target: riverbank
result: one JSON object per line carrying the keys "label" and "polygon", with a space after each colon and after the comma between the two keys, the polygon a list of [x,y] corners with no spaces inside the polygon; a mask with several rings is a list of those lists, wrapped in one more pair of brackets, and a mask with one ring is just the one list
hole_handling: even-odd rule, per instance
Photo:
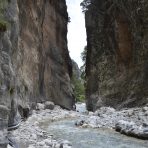
{"label": "riverbank", "polygon": [[43,148],[41,147],[48,148],[71,148],[72,146],[71,141],[66,141],[68,140],[61,137],[60,139],[55,139],[55,135],[42,128],[42,125],[46,126],[47,123],[48,125],[53,124],[62,120],[73,120],[75,125],[81,130],[83,128],[88,129],[86,128],[100,129],[104,128],[107,129],[107,128],[112,130],[112,131],[116,130],[124,134],[126,134],[130,136],[134,136],[143,139],[147,139],[148,137],[148,130],[147,132],[148,127],[147,122],[148,124],[148,107],[146,106],[142,108],[136,108],[126,109],[119,111],[109,107],[103,107],[98,110],[95,113],[86,111],[85,106],[84,104],[78,104],[77,107],[77,111],[70,111],[63,109],[58,106],[51,107],[50,109],[45,109],[44,105],[43,104],[39,104],[37,110],[33,110],[31,116],[25,121],[23,121],[18,129],[13,131],[9,132],[9,137],[13,139],[18,144],[20,148]]}
{"label": "riverbank", "polygon": [[63,109],[58,106],[54,106],[54,108],[50,109],[44,109],[44,105],[42,104],[38,104],[38,109],[32,111],[32,115],[25,121],[23,121],[20,125],[20,127],[16,130],[9,132],[9,137],[11,138],[18,144],[19,148],[61,148],[71,148],[71,145],[69,141],[63,139],[59,140],[54,139],[54,135],[52,135],[46,131],[40,128],[40,125],[47,121],[48,121],[49,124],[56,121],[63,119],[70,118],[79,118],[77,117],[81,115],[80,114],[74,111],[70,111],[66,110]]}
{"label": "riverbank", "polygon": [[129,108],[120,110],[115,110],[114,108],[106,107],[102,107],[93,113],[94,112],[87,112],[88,116],[87,116],[76,122],[76,126],[79,126],[85,128],[89,127],[94,128],[107,128],[114,129],[119,132],[126,135],[142,139],[148,140],[148,106],[144,106],[146,107],[138,108]]}

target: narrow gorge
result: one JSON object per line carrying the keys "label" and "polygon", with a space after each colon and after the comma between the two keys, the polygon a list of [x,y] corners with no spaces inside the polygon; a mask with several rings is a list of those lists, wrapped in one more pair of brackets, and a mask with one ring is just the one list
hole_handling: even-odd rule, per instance
{"label": "narrow gorge", "polygon": [[[85,87],[85,93],[86,103],[77,103],[75,88],[72,83],[73,73],[77,76],[77,79],[81,79],[81,72],[76,64],[70,57],[67,42],[68,23],[71,21],[67,11],[66,0],[0,0],[0,99],[0,148],[8,148],[12,147],[17,148],[68,148],[72,147],[77,148],[110,148],[115,147],[119,148],[123,146],[128,148],[130,142],[132,148],[146,148],[148,144],[148,57],[148,0],[86,0],[80,1],[85,18],[85,22],[87,38],[85,72],[85,79],[82,83]],[[137,138],[129,138],[115,132],[115,130],[123,134]]]}

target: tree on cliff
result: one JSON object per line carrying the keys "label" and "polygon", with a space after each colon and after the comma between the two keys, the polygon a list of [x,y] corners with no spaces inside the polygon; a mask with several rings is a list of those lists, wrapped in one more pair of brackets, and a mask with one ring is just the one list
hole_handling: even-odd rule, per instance
{"label": "tree on cliff", "polygon": [[87,47],[88,46],[85,46],[83,52],[81,54],[81,58],[83,62],[83,64],[80,69],[81,76],[79,79],[76,74],[76,73],[73,72],[72,81],[73,86],[74,90],[74,94],[76,98],[76,101],[79,102],[83,102],[85,99],[85,83],[84,85],[85,81],[85,73],[86,61]]}
{"label": "tree on cliff", "polygon": [[91,0],[82,0],[84,1],[80,3],[80,5],[82,8],[82,12],[86,12],[88,10],[88,6],[91,4]]}
{"label": "tree on cliff", "polygon": [[87,46],[85,46],[83,52],[81,54],[81,58],[83,62],[83,64],[80,69],[81,71],[81,77],[84,81],[85,79],[85,74],[86,62],[87,50]]}

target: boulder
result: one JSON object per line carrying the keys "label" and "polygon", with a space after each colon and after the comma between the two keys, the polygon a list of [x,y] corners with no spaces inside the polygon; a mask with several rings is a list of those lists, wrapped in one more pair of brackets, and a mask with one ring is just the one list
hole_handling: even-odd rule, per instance
{"label": "boulder", "polygon": [[60,147],[61,148],[71,148],[72,146],[70,142],[66,140],[65,140],[61,142]]}
{"label": "boulder", "polygon": [[148,110],[148,106],[146,106],[142,108],[143,112],[147,112]]}
{"label": "boulder", "polygon": [[136,125],[134,122],[130,122],[122,120],[120,120],[115,126],[115,130],[123,134],[134,137],[146,140],[148,140],[148,128],[146,124],[144,124],[140,126]]}
{"label": "boulder", "polygon": [[47,101],[46,100],[44,108],[47,109],[53,110],[55,106],[53,102]]}
{"label": "boulder", "polygon": [[36,110],[44,110],[45,106],[45,105],[41,103],[37,103]]}
{"label": "boulder", "polygon": [[75,124],[77,126],[81,126],[86,122],[83,120],[78,120],[80,121],[76,121]]}

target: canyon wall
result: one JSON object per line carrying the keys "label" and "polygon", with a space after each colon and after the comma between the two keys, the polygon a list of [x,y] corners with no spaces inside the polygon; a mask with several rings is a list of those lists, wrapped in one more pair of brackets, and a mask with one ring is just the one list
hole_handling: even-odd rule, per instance
{"label": "canyon wall", "polygon": [[75,76],[75,78],[80,80],[81,78],[81,71],[77,63],[73,60],[72,61],[72,69],[73,73],[72,71],[74,78]]}
{"label": "canyon wall", "polygon": [[88,9],[85,14],[86,23],[87,39],[87,48],[86,73],[86,82],[87,80],[86,89],[86,101],[88,110],[94,110],[102,106],[111,106],[117,108],[129,107],[138,106],[142,105],[148,102],[148,48],[148,0],[122,0],[118,1],[114,0],[91,0],[91,5],[88,6]]}
{"label": "canyon wall", "polygon": [[[26,110],[35,107],[35,104],[39,102],[52,101],[56,104],[68,109],[72,109],[74,104],[74,98],[72,88],[70,82],[70,78],[72,74],[72,65],[71,61],[67,47],[67,27],[68,19],[67,8],[65,0],[22,0],[24,1],[16,0],[9,0],[7,1],[4,0],[0,2],[0,6],[4,6],[1,3],[6,2],[5,10],[0,12],[3,17],[4,21],[0,19],[0,121],[1,127],[7,126],[8,118],[10,123],[14,122],[17,112],[18,108],[22,116],[27,116]],[[0,130],[4,130],[4,128]]]}

